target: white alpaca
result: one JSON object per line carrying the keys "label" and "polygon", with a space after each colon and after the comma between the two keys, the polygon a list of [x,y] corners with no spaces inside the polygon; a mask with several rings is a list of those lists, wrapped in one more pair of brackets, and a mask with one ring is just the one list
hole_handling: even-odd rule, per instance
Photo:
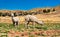
{"label": "white alpaca", "polygon": [[13,18],[11,18],[14,26],[18,25],[19,19],[18,17],[14,17],[14,14],[12,12],[11,17]]}
{"label": "white alpaca", "polygon": [[44,24],[43,21],[40,20],[39,22],[38,18],[32,15],[26,15],[25,18],[25,25],[27,26],[24,26],[28,28],[29,21],[30,23],[31,21],[34,26],[35,24],[36,23],[42,25]]}

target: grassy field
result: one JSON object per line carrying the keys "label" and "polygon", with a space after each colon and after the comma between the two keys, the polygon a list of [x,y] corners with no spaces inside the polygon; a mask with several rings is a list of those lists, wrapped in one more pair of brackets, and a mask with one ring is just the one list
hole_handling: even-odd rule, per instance
{"label": "grassy field", "polygon": [[[24,20],[25,22],[24,17],[25,16],[19,16],[19,20],[20,18],[19,23],[20,23],[19,26],[15,27],[14,28],[13,24],[9,24],[12,23],[11,18],[12,17],[0,17],[0,37],[5,37],[9,36],[7,37],[60,37],[60,13],[56,14],[51,14],[45,15],[47,14],[41,14],[35,15],[38,19],[44,21],[45,24],[43,26],[36,24],[35,26],[35,30],[32,25],[29,25],[30,28],[28,29],[27,30],[24,26]],[[4,35],[5,36],[3,36],[3,35]],[[7,35],[7,36],[6,36],[6,35]]]}
{"label": "grassy field", "polygon": [[[46,23],[42,26],[37,24],[35,25],[35,29],[39,29],[48,30],[59,30],[60,28],[60,23]],[[21,31],[19,30],[24,29],[25,29],[24,24],[19,24],[19,26],[18,27],[14,27],[13,24],[8,25],[7,23],[0,23],[0,32],[2,30],[6,30],[7,31],[11,29],[15,30],[14,29]],[[29,25],[30,29],[33,29],[33,26],[31,25]]]}
{"label": "grassy field", "polygon": [[[0,24],[0,33],[7,33],[8,35],[9,31],[11,33],[18,31],[17,32],[25,32],[22,34],[26,35],[27,35],[28,33],[29,37],[35,37],[35,34],[37,36],[47,36],[51,34],[49,33],[50,34],[46,34],[45,31],[48,32],[48,31],[51,32],[51,29],[53,33],[55,31],[56,34],[52,35],[55,36],[59,36],[60,35],[60,31],[56,32],[58,30],[60,30],[60,23],[46,23],[42,26],[37,24],[35,26],[35,30],[32,25],[29,25],[30,28],[29,29],[25,29],[24,24],[20,24],[18,27],[14,27],[13,24],[1,23]],[[44,32],[44,33],[41,34],[37,32],[41,31]],[[31,35],[31,33],[34,34],[34,35]],[[19,33],[21,34],[23,33]],[[53,30],[54,30],[54,31],[53,32]],[[26,34],[26,32],[27,32],[27,33]],[[5,35],[5,37],[6,37],[6,36]]]}

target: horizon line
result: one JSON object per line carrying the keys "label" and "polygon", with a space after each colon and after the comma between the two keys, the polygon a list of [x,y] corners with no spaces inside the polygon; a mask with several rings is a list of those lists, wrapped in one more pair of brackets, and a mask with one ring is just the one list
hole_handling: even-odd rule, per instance
{"label": "horizon line", "polygon": [[4,8],[0,9],[1,10],[29,10],[39,8],[54,8],[60,6],[60,5],[56,5],[58,6],[51,6],[39,7],[28,9],[19,9],[21,8],[17,9],[12,9]]}

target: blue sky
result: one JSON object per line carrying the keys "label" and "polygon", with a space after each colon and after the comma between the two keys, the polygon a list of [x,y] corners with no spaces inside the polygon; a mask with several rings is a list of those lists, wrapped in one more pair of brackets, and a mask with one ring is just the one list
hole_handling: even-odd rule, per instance
{"label": "blue sky", "polygon": [[20,10],[18,9],[23,10],[29,10],[33,8],[37,8],[48,7],[54,7],[60,5],[60,0],[0,0],[0,9],[4,9],[15,10]]}

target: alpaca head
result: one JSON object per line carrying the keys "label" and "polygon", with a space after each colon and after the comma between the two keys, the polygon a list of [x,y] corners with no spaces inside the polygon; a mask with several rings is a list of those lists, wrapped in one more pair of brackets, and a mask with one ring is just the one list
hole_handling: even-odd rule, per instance
{"label": "alpaca head", "polygon": [[42,21],[38,21],[38,24],[43,25],[45,23]]}
{"label": "alpaca head", "polygon": [[11,16],[14,17],[14,15],[15,14],[11,13]]}

